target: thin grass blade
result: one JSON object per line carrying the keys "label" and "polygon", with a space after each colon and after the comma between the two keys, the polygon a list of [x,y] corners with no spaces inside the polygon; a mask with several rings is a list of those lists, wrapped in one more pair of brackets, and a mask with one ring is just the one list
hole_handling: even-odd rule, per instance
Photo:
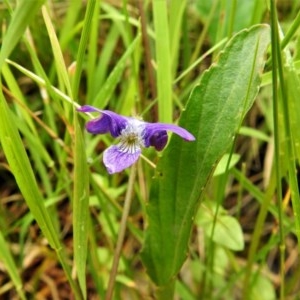
{"label": "thin grass blade", "polygon": [[22,290],[22,281],[15,263],[8,246],[1,231],[0,232],[0,260],[5,266],[16,288],[16,290],[21,300],[22,299],[26,299],[24,294]]}
{"label": "thin grass blade", "polygon": [[45,23],[50,41],[55,61],[56,69],[58,75],[65,87],[69,96],[73,98],[72,93],[71,86],[68,73],[63,56],[59,42],[49,14],[45,5],[42,8],[42,12]]}
{"label": "thin grass blade", "polygon": [[88,229],[88,216],[89,194],[89,176],[86,156],[85,153],[85,148],[82,133],[79,124],[76,112],[74,114],[75,142],[74,149],[74,186],[73,209],[73,220],[74,242],[74,258],[80,287],[85,299],[86,299],[86,267],[87,251]]}
{"label": "thin grass blade", "polygon": [[172,97],[172,77],[171,58],[171,54],[169,38],[169,25],[168,20],[167,5],[166,1],[154,0],[153,3],[153,8],[155,31],[155,44],[156,52],[157,74],[157,85],[158,107],[158,111],[159,121],[169,123],[173,122],[172,110],[173,112]]}
{"label": "thin grass blade", "polygon": [[52,248],[56,250],[60,261],[65,271],[74,292],[79,298],[81,297],[76,284],[72,278],[70,270],[65,258],[59,238],[59,233],[56,231],[50,215],[46,209],[44,201],[41,195],[36,182],[33,170],[23,144],[15,123],[11,122],[12,116],[1,90],[0,95],[0,141],[11,171],[15,178],[19,188],[28,206]]}
{"label": "thin grass blade", "polygon": [[76,67],[74,77],[72,83],[72,87],[73,97],[77,98],[81,74],[82,74],[84,58],[85,58],[85,54],[87,47],[88,39],[90,34],[93,16],[96,3],[96,0],[89,0],[87,4],[87,8],[84,19],[83,26],[83,32],[82,30],[79,46],[76,59]]}
{"label": "thin grass blade", "polygon": [[102,87],[99,87],[99,91],[94,100],[92,104],[97,107],[102,108],[104,108],[107,104],[116,86],[120,80],[121,78],[122,72],[123,72],[126,65],[127,60],[128,60],[133,52],[140,41],[140,34],[137,35],[137,36],[130,45],[127,49],[126,51],[120,59],[110,74]]}

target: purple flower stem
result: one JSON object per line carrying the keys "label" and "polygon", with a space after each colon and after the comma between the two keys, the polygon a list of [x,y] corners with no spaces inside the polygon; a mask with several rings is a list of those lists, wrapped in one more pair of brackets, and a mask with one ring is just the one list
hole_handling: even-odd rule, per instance
{"label": "purple flower stem", "polygon": [[118,236],[116,247],[114,255],[112,268],[110,274],[107,291],[106,293],[105,300],[110,300],[112,299],[115,281],[118,269],[118,266],[122,248],[124,240],[127,224],[127,221],[129,213],[132,200],[132,195],[134,187],[134,184],[136,176],[136,163],[135,163],[131,166],[130,173],[128,184],[128,188],[125,197],[124,206]]}

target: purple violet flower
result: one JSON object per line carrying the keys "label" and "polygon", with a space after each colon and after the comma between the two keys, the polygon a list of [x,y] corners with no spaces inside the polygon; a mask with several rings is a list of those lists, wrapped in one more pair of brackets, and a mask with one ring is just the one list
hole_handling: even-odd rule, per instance
{"label": "purple violet flower", "polygon": [[187,141],[194,141],[195,137],[185,129],[175,125],[162,123],[148,123],[135,118],[122,116],[108,110],[101,110],[91,106],[86,105],[76,109],[80,112],[99,112],[101,116],[87,122],[86,127],[87,131],[93,134],[99,134],[110,133],[114,138],[118,137],[120,142],[116,145],[113,145],[106,149],[103,154],[103,162],[107,169],[108,173],[113,174],[121,171],[135,163],[138,159],[141,153],[142,148],[146,147],[154,146],[156,150],[161,151],[166,146],[168,139],[167,130],[172,131]]}

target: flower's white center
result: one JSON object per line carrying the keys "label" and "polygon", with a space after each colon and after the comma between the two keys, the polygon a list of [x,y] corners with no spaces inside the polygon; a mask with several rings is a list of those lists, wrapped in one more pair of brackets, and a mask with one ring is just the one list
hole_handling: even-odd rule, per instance
{"label": "flower's white center", "polygon": [[136,119],[130,119],[128,122],[127,126],[121,131],[120,140],[118,146],[121,152],[128,153],[135,153],[141,149],[141,147],[144,147],[143,135],[145,126],[144,122],[141,121]]}

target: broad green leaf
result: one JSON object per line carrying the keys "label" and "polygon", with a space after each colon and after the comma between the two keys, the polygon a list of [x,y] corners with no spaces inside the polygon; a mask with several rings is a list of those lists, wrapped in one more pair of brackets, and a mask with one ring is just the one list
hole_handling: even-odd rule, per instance
{"label": "broad green leaf", "polygon": [[86,299],[86,266],[87,252],[88,222],[89,191],[89,178],[87,162],[83,138],[76,113],[74,113],[75,142],[74,151],[74,186],[73,209],[73,220],[74,242],[74,258],[80,286],[85,299]]}
{"label": "broad green leaf", "polygon": [[8,58],[10,54],[16,45],[23,34],[26,28],[39,9],[41,7],[45,0],[39,0],[31,1],[23,0],[18,2],[17,7],[13,14],[10,24],[2,42],[0,54],[0,71],[6,58]]}
{"label": "broad green leaf", "polygon": [[186,258],[190,234],[194,218],[204,189],[218,161],[224,153],[232,144],[234,137],[240,126],[244,116],[253,103],[258,91],[260,83],[260,77],[264,64],[264,54],[269,43],[269,26],[261,25],[241,32],[233,37],[219,58],[218,62],[203,74],[199,85],[195,87],[191,95],[185,111],[182,114],[179,124],[194,134],[196,138],[195,142],[187,142],[174,135],[157,166],[155,177],[152,184],[149,204],[147,208],[148,218],[148,226],[142,255],[142,259],[149,275],[158,286],[168,285],[177,274]]}
{"label": "broad green leaf", "polygon": [[249,299],[251,300],[262,299],[267,300],[271,300],[276,299],[276,294],[273,285],[269,279],[265,276],[262,274],[252,274],[252,283],[251,281],[252,287]]}
{"label": "broad green leaf", "polygon": [[[217,216],[215,224],[214,223],[214,212],[205,207],[201,207],[199,214],[197,215],[196,222],[199,226],[203,227],[205,234],[212,239],[215,243],[223,246],[229,249],[236,251],[242,250],[244,247],[244,240],[242,230],[240,225],[237,220],[233,217],[225,214],[220,210]],[[213,236],[211,237],[212,232],[213,232]],[[215,225],[214,230],[212,229]]]}
{"label": "broad green leaf", "polygon": [[[218,217],[216,225],[215,224],[214,234],[212,238],[214,242],[227,248],[235,251],[239,251],[244,249],[244,240],[243,233],[241,227],[239,223],[234,217],[225,215]],[[213,225],[212,222],[208,228],[211,229],[210,232],[212,232],[212,228]]]}

